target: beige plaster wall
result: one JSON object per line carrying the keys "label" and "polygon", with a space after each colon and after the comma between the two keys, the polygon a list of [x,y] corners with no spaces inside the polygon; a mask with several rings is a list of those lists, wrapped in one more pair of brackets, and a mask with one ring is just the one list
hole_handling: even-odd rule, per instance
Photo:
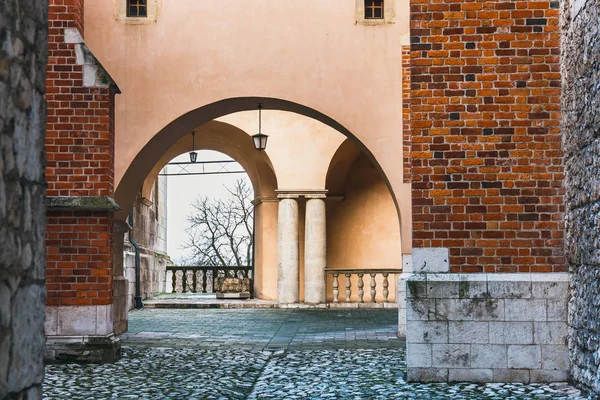
{"label": "beige plaster wall", "polygon": [[[352,164],[344,181],[343,189],[344,201],[328,201],[327,206],[327,269],[402,269],[402,249],[399,224],[394,203],[388,188],[377,170],[362,153]],[[389,279],[390,301],[395,299],[396,279],[391,275]],[[377,299],[382,299],[382,277],[378,276],[376,281],[378,294]],[[353,300],[357,299],[357,280],[354,276],[351,281]],[[332,278],[328,276],[327,289],[327,297],[330,302],[332,298]],[[369,299],[370,277],[365,277],[365,299]],[[345,278],[339,277],[341,295],[345,290]],[[329,183],[335,186],[335,182]]]}
{"label": "beige plaster wall", "polygon": [[[238,111],[254,109],[256,100],[264,100],[265,107],[297,112],[316,118],[348,135],[356,138],[389,183],[402,218],[404,250],[410,249],[410,188],[402,182],[401,39],[408,31],[408,0],[394,0],[394,19],[383,25],[371,26],[357,24],[355,4],[347,0],[228,0],[182,0],[158,3],[155,22],[146,24],[130,23],[117,15],[117,1],[86,1],[85,20],[85,41],[120,87],[122,94],[117,98],[116,117],[115,170],[116,198],[124,210],[129,209],[142,182],[167,148],[192,129],[213,119]],[[126,217],[122,211],[117,218]]]}

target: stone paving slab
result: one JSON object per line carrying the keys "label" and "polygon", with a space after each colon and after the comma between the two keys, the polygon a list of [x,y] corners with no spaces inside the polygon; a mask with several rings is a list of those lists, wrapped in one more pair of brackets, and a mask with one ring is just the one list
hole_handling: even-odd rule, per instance
{"label": "stone paving slab", "polygon": [[44,387],[44,399],[250,399],[382,399],[448,400],[479,399],[537,400],[548,399],[581,400],[580,392],[567,385],[477,384],[418,384],[406,382],[406,359],[403,341],[396,338],[397,313],[392,310],[290,310],[277,309],[255,310],[159,310],[155,309],[130,312],[130,332],[121,336],[123,343],[123,358],[115,364],[93,365],[64,364],[47,366]]}

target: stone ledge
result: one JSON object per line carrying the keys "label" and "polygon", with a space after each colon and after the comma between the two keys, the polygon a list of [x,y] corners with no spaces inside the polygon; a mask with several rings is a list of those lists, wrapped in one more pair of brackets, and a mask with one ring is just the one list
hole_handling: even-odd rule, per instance
{"label": "stone ledge", "polygon": [[113,334],[103,336],[50,336],[47,338],[45,362],[49,364],[56,363],[76,363],[91,364],[112,363],[118,361],[121,357],[121,341]]}
{"label": "stone ledge", "polygon": [[55,197],[46,197],[45,204],[48,210],[53,211],[107,211],[111,212],[118,211],[121,209],[114,199],[107,196],[94,196],[90,197],[86,196],[59,196]]}

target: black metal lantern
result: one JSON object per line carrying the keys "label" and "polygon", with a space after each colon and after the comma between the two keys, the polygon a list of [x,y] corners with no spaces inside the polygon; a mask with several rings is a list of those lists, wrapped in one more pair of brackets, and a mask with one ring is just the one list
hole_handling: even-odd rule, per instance
{"label": "black metal lantern", "polygon": [[252,137],[255,149],[259,150],[260,151],[264,151],[266,148],[268,137],[269,136],[262,133],[261,132],[261,116],[262,104],[260,103],[258,104],[259,116],[259,130],[258,134],[253,135]]}
{"label": "black metal lantern", "polygon": [[197,157],[198,153],[194,151],[195,147],[194,139],[195,137],[195,132],[192,132],[192,150],[189,154],[191,163],[195,163],[197,161]]}

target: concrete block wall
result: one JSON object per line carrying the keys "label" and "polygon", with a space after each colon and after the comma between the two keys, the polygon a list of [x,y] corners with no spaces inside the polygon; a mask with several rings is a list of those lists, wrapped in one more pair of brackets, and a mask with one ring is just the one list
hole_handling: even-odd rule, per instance
{"label": "concrete block wall", "polygon": [[483,382],[549,382],[566,381],[569,370],[569,359],[567,343],[567,311],[569,287],[569,278],[567,273],[539,274],[412,274],[404,279],[407,352],[407,372],[409,381],[434,382],[460,381]]}

